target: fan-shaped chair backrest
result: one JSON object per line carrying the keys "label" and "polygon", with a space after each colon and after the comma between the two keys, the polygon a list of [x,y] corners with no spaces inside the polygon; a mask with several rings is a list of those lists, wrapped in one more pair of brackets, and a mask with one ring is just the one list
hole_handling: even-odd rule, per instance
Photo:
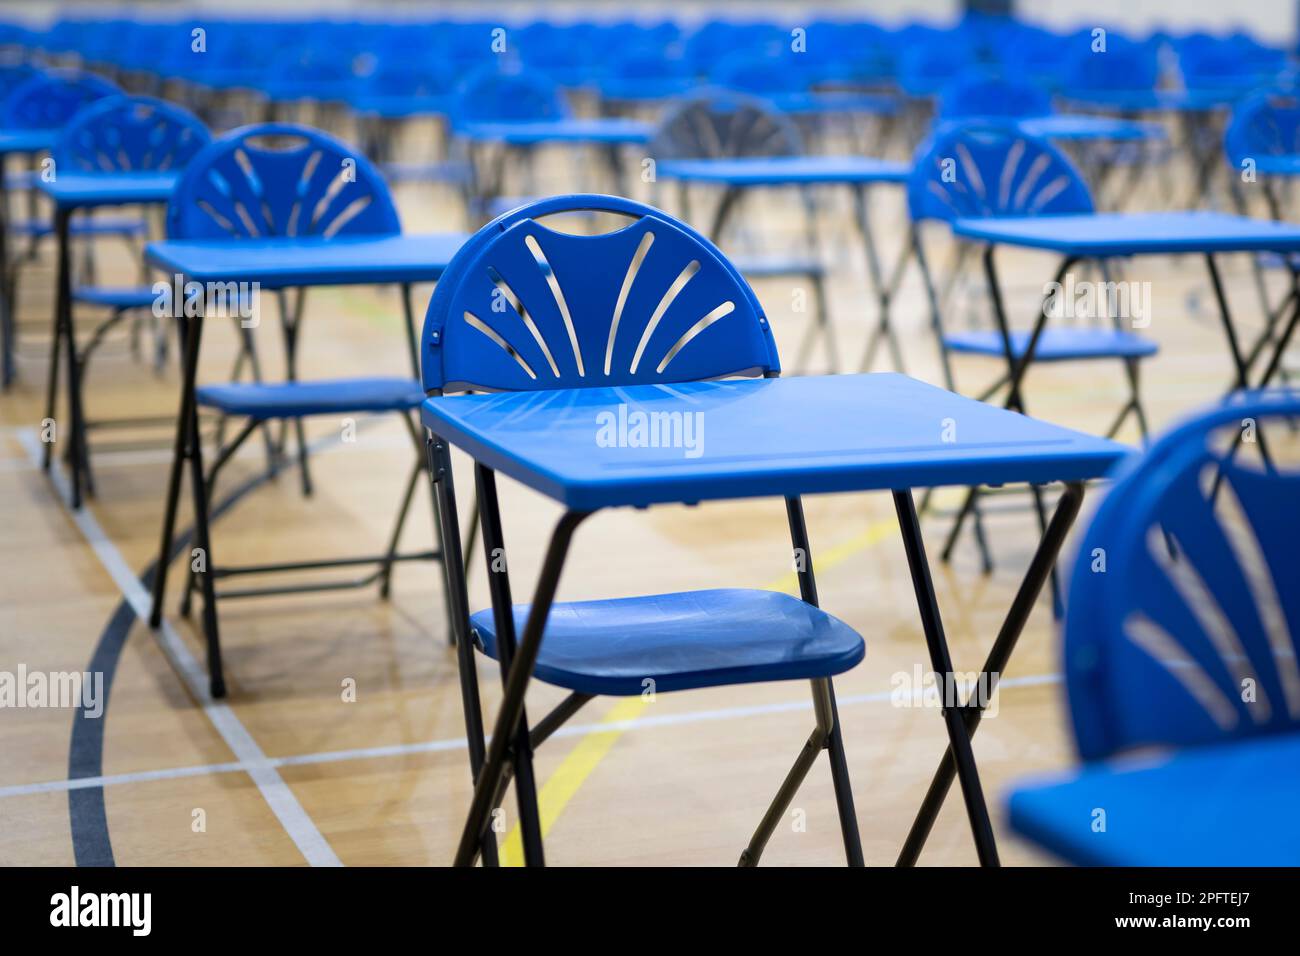
{"label": "fan-shaped chair backrest", "polygon": [[212,138],[199,119],[178,106],[150,97],[114,97],[103,98],[80,111],[68,125],[53,152],[58,168],[88,172],[137,171],[180,171]]}
{"label": "fan-shaped chair backrest", "polygon": [[768,157],[800,154],[803,150],[801,137],[789,119],[763,100],[746,94],[720,89],[706,89],[679,101],[667,112],[649,146],[649,154],[659,159],[729,158],[748,156]]}
{"label": "fan-shaped chair backrest", "polygon": [[8,129],[60,129],[82,108],[95,100],[122,92],[117,87],[95,75],[76,71],[56,70],[41,73],[22,83],[10,95],[3,105],[1,123]]}
{"label": "fan-shaped chair backrest", "polygon": [[1254,392],[1195,417],[1163,437],[1116,480],[1085,533],[1071,577],[1065,624],[1065,669],[1077,746],[1085,760],[1144,745],[1188,745],[1300,727],[1300,471],[1265,467],[1258,452],[1266,422],[1300,414],[1300,392]]}
{"label": "fan-shaped chair backrest", "polygon": [[1009,122],[971,121],[940,126],[930,142],[921,146],[908,183],[909,210],[914,221],[933,219],[948,221],[958,218],[1026,216],[1093,212],[1092,201],[1084,180],[1063,153],[1043,138],[1026,135]]}
{"label": "fan-shaped chair backrest", "polygon": [[1135,42],[1111,33],[1106,39],[1104,50],[1095,49],[1092,43],[1084,41],[1084,37],[1076,37],[1073,56],[1067,60],[1062,72],[1062,86],[1067,95],[1085,95],[1091,91],[1148,91],[1156,89],[1160,79],[1160,63],[1156,44]]}
{"label": "fan-shaped chair backrest", "polygon": [[[685,224],[652,207],[616,196],[580,195],[548,198],[522,207],[489,222],[460,249],[439,282],[426,315],[420,352],[425,390],[516,390],[674,382],[779,371],[779,364],[770,329],[757,298],[736,269],[713,244]],[[541,217],[576,211],[600,211],[628,217],[634,221],[613,232],[590,236],[561,233],[539,223]]]}
{"label": "fan-shaped chair backrest", "polygon": [[945,88],[940,97],[939,118],[945,121],[962,120],[983,117],[1027,118],[1049,115],[1052,109],[1050,97],[1041,87],[994,76],[978,76],[958,81]]}
{"label": "fan-shaped chair backrest", "polygon": [[276,236],[382,235],[400,233],[400,221],[384,179],[363,155],[319,130],[300,125],[269,123],[238,128],[212,142],[193,157],[174,191],[167,212],[167,230],[170,238],[250,238]]}
{"label": "fan-shaped chair backrest", "polygon": [[1253,94],[1236,106],[1225,134],[1224,144],[1229,163],[1238,168],[1244,160],[1266,156],[1283,156],[1300,154],[1300,97],[1291,92],[1268,90]]}
{"label": "fan-shaped chair backrest", "polygon": [[558,88],[547,76],[537,71],[525,69],[511,70],[488,66],[471,73],[459,87],[452,115],[453,125],[470,122],[521,121],[556,119],[563,118],[570,113]]}

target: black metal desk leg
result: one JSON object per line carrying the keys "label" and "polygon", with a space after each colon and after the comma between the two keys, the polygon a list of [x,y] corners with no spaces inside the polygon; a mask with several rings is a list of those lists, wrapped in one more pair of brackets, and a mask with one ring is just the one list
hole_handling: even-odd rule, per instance
{"label": "black metal desk leg", "polygon": [[152,605],[149,623],[152,628],[158,628],[161,623],[166,582],[184,466],[189,454],[190,440],[190,421],[194,411],[196,373],[198,350],[197,336],[191,336],[190,321],[182,315],[177,319],[183,353],[180,400],[173,457],[169,479],[159,553],[155,566],[152,590]]}
{"label": "black metal desk leg", "polygon": [[1207,253],[1206,262],[1225,334],[1227,338],[1232,356],[1236,378],[1235,389],[1245,389],[1249,387],[1248,376],[1248,367],[1242,352],[1231,315],[1221,277],[1213,253]]}
{"label": "black metal desk leg", "polygon": [[980,862],[984,866],[998,866],[999,862],[988,811],[980,784],[970,741],[960,707],[949,706],[948,695],[954,685],[953,669],[926,557],[911,490],[897,490],[892,492],[933,670],[940,683],[941,707],[950,742],[949,752],[953,753]]}
{"label": "black metal desk leg", "polygon": [[879,344],[883,340],[890,352],[894,370],[900,372],[904,371],[901,349],[891,322],[892,297],[901,279],[902,269],[910,252],[906,247],[901,254],[893,274],[887,283],[870,224],[869,215],[869,199],[866,185],[859,184],[852,187],[858,229],[863,242],[868,274],[877,303],[876,326],[870,331],[860,371],[870,371]]}
{"label": "black metal desk leg", "polygon": [[[81,508],[84,453],[86,449],[79,388],[80,375],[77,360],[71,310],[70,212],[56,208],[55,215],[56,240],[58,248],[55,343],[63,340],[66,351],[67,396],[69,421],[65,432],[69,441],[68,463],[71,476],[71,505],[74,510]],[[52,418],[54,386],[51,386],[47,404]],[[57,355],[52,363],[52,372],[57,369]]]}
{"label": "black metal desk leg", "polygon": [[521,640],[507,677],[504,697],[495,722],[484,769],[476,783],[472,802],[455,857],[455,866],[472,866],[505,766],[508,748],[523,711],[525,693],[540,649],[543,628],[554,598],[573,533],[590,512],[567,511],[556,524],[543,564]]}
{"label": "black metal desk leg", "polygon": [[[961,735],[967,749],[997,680],[1004,671],[1025,624],[1055,564],[1061,547],[1081,507],[1084,491],[1083,483],[1068,483],[984,664],[978,687],[986,688],[987,698],[969,702],[961,710],[965,732]],[[898,858],[898,866],[910,866],[915,864],[940,810],[955,775],[960,769],[961,749],[955,750],[950,742]]]}

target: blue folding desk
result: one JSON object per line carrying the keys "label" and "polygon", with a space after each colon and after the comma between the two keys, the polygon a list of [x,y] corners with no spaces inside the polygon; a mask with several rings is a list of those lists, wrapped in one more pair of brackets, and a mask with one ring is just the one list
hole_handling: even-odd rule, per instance
{"label": "blue folding desk", "polygon": [[[66,346],[67,392],[70,432],[69,461],[72,478],[72,508],[80,508],[83,478],[88,482],[86,425],[83,413],[80,363],[78,358],[72,319],[72,284],[70,258],[70,225],[72,216],[76,211],[111,206],[166,204],[179,177],[179,172],[128,172],[63,173],[48,181],[39,178],[35,184],[54,204],[54,226],[58,247],[54,331],[47,388],[46,418],[54,419],[60,349]],[[51,463],[52,443],[45,443],[42,465],[47,471]]]}
{"label": "blue folding desk", "polygon": [[[187,282],[248,284],[268,290],[301,289],[314,286],[401,285],[407,337],[413,365],[418,367],[410,287],[415,283],[436,282],[467,237],[458,233],[378,236],[233,238],[218,240],[163,240],[146,245],[145,261]],[[170,486],[158,570],[153,583],[154,606],[157,610],[165,581],[187,434],[198,434],[198,412],[195,392],[202,333],[202,315],[191,318],[181,313],[177,318],[184,347],[180,400]]]}
{"label": "blue folding desk", "polygon": [[14,373],[14,343],[16,332],[13,311],[14,301],[9,279],[8,236],[8,208],[7,157],[12,154],[34,155],[50,150],[59,134],[59,130],[0,130],[0,387],[7,389],[12,381]]}
{"label": "blue folding desk", "polygon": [[[1292,269],[1292,291],[1272,319],[1281,317],[1290,301],[1292,312],[1276,341],[1274,353],[1255,386],[1251,385],[1250,370],[1274,336],[1272,321],[1248,354],[1243,353],[1215,259],[1215,254],[1272,252],[1284,255],[1300,251],[1300,225],[1227,214],[1195,211],[1123,214],[1089,214],[1019,218],[958,219],[951,225],[955,236],[985,243],[985,266],[997,318],[1005,325],[1005,309],[992,255],[997,244],[1056,252],[1064,258],[1055,280],[1059,283],[1073,264],[1082,259],[1104,259],[1145,255],[1204,254],[1236,373],[1234,389],[1262,387],[1273,377],[1300,316],[1300,298],[1297,294],[1297,273]],[[1019,386],[1049,315],[1047,308],[1039,309],[1026,351],[1013,373],[1008,401],[1019,400]]]}
{"label": "blue folding desk", "polygon": [[869,369],[880,341],[888,343],[895,370],[903,370],[902,354],[890,321],[890,305],[902,277],[906,254],[900,255],[888,281],[884,277],[881,261],[870,225],[866,191],[871,186],[881,184],[905,186],[912,169],[910,163],[860,156],[782,156],[676,160],[665,160],[658,165],[658,174],[685,183],[706,183],[723,187],[725,191],[718,205],[708,235],[717,243],[740,196],[745,189],[797,186],[848,186],[853,192],[857,225],[864,244],[868,273],[878,306],[878,319],[867,343],[862,368]]}
{"label": "blue folding desk", "polygon": [[[448,445],[457,446],[487,468],[503,473],[566,506],[551,539],[530,611],[508,675],[506,691],[457,855],[457,863],[472,863],[502,776],[571,538],[578,525],[598,509],[751,497],[873,491],[892,491],[933,670],[951,683],[952,667],[910,489],[947,485],[1065,482],[1067,486],[983,667],[992,682],[1002,672],[1081,503],[1084,482],[1101,477],[1129,453],[1124,446],[992,407],[895,373],[735,380],[608,388],[588,388],[430,397],[422,407],[422,422],[433,434],[431,462],[435,475],[449,466]],[[943,711],[950,743],[899,859],[913,863],[957,774],[982,863],[995,864],[998,858],[970,744],[986,699]],[[597,443],[598,415],[622,406],[650,414],[698,414],[703,425],[692,458],[679,447],[603,447]],[[483,502],[485,526],[501,527],[495,496]]]}

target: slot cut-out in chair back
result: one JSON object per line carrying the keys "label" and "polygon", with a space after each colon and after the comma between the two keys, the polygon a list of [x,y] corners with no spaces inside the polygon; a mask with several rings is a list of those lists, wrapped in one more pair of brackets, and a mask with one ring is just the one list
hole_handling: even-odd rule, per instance
{"label": "slot cut-out in chair back", "polygon": [[340,141],[314,128],[292,124],[269,123],[239,128],[215,140],[192,159],[172,196],[167,215],[168,236],[175,239],[290,237],[397,234],[401,225],[386,184],[367,158]]}
{"label": "slot cut-out in chair back", "polygon": [[[430,301],[422,336],[423,383],[426,390],[521,390],[686,381],[779,371],[779,363],[768,323],[752,290],[725,256],[702,235],[657,209],[615,196],[581,195],[540,200],[499,217],[475,234],[452,260]],[[574,211],[597,211],[628,217],[634,221],[615,231],[597,235],[563,234],[539,223],[540,218]]]}
{"label": "slot cut-out in chair back", "polygon": [[1084,536],[1072,573],[1064,625],[1065,668],[1077,744],[1083,759],[1102,758],[1121,750],[1150,745],[1191,745],[1300,727],[1300,469],[1278,462],[1275,447],[1268,466],[1261,454],[1266,424],[1277,437],[1287,435],[1287,420],[1300,414],[1300,392],[1253,392],[1188,421],[1165,436],[1116,479]]}
{"label": "slot cut-out in chair back", "polygon": [[115,96],[102,99],[79,112],[68,126],[54,152],[57,168],[82,172],[179,171],[212,139],[208,130],[194,115],[175,105],[150,97]]}

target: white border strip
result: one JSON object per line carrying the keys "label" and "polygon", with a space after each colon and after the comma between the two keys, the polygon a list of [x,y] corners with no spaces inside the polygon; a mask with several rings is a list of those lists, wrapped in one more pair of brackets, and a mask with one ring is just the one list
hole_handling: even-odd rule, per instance
{"label": "white border strip", "polygon": [[[276,769],[276,764],[267,757],[228,704],[213,700],[208,693],[207,674],[165,617],[157,636],[160,647],[218,733],[237,759],[237,767],[249,775],[286,831],[308,863],[314,866],[342,866],[341,862]],[[68,507],[70,491],[66,477],[59,468],[52,468],[50,474],[58,499],[140,620],[147,621],[151,607],[151,597],[126,563],[121,553],[105,533],[87,503],[78,513]],[[19,439],[33,464],[40,462],[41,450],[35,431],[30,429],[19,433]],[[171,774],[177,776],[189,775],[186,769]]]}

